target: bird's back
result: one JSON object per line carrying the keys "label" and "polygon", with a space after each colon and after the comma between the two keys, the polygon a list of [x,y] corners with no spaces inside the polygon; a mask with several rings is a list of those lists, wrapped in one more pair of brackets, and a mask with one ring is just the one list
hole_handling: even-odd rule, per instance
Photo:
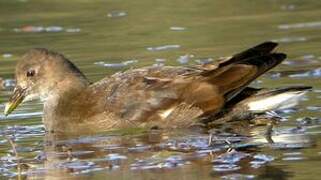
{"label": "bird's back", "polygon": [[98,82],[90,86],[87,101],[91,106],[94,111],[88,113],[88,120],[94,122],[100,120],[109,128],[132,127],[151,127],[155,126],[166,127],[182,127],[189,126],[195,123],[197,118],[199,117],[217,113],[224,107],[225,103],[232,99],[257,77],[278,64],[285,58],[285,55],[280,53],[270,53],[277,44],[268,42],[259,45],[236,55],[224,61],[219,61],[209,65],[194,67],[148,67],[117,73]]}

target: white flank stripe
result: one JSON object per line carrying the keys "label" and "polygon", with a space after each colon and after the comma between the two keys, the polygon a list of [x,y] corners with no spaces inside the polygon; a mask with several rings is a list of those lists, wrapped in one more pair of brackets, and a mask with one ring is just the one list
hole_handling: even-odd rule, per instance
{"label": "white flank stripe", "polygon": [[257,113],[267,111],[280,109],[284,109],[293,107],[297,105],[299,101],[303,96],[306,92],[287,92],[289,93],[284,93],[273,96],[259,100],[252,102],[251,101],[248,105],[250,111],[257,112]]}

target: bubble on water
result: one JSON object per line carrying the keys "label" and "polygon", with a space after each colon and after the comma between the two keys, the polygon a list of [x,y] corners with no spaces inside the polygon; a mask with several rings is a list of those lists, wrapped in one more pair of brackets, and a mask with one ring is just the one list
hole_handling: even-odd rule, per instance
{"label": "bubble on water", "polygon": [[143,152],[148,150],[152,147],[149,145],[137,145],[134,147],[130,147],[129,146],[128,151],[133,152]]}
{"label": "bubble on water", "polygon": [[281,8],[282,10],[291,11],[295,10],[296,8],[297,7],[293,4],[288,4],[286,5],[282,5]]}
{"label": "bubble on water", "polygon": [[111,151],[112,152],[119,150],[125,149],[124,148],[124,147],[118,144],[109,144],[105,146],[104,144],[103,149],[109,152]]}
{"label": "bubble on water", "polygon": [[66,162],[59,164],[58,165],[59,168],[74,169],[72,170],[77,171],[89,169],[95,167],[95,163],[88,161],[74,161],[70,162]]}
{"label": "bubble on water", "polygon": [[182,157],[178,156],[171,156],[165,159],[160,158],[157,156],[152,156],[154,157],[144,160],[137,160],[134,164],[133,162],[130,166],[132,170],[140,170],[153,169],[172,168],[184,165],[185,164],[189,164],[189,162],[184,160]]}
{"label": "bubble on water", "polygon": [[176,31],[183,31],[187,29],[185,27],[173,26],[169,28],[171,29],[169,30]]}
{"label": "bubble on water", "polygon": [[67,28],[65,31],[69,33],[77,33],[81,31],[81,29],[79,28]]}
{"label": "bubble on water", "polygon": [[[35,148],[33,147],[19,146],[17,148],[16,146],[16,151],[19,153],[30,152],[34,152],[35,150]],[[8,152],[15,153],[13,152],[15,151],[11,150]]]}
{"label": "bubble on water", "polygon": [[213,165],[213,170],[219,172],[223,172],[234,171],[239,170],[242,168],[238,165],[232,164],[216,164],[218,165]]}
{"label": "bubble on water", "polygon": [[16,81],[13,79],[5,79],[3,82],[3,86],[6,88],[10,88],[15,86],[16,85]]}
{"label": "bubble on water", "polygon": [[317,117],[302,117],[304,118],[300,118],[296,119],[296,120],[300,126],[306,126],[317,125],[321,123],[321,119]]}
{"label": "bubble on water", "polygon": [[272,143],[272,148],[277,149],[300,149],[308,147],[312,146],[311,145],[310,143],[274,143],[273,145]]}
{"label": "bubble on water", "polygon": [[60,26],[39,26],[28,25],[18,28],[14,28],[13,31],[18,32],[23,32],[36,33],[45,32],[52,33],[63,32],[63,31],[71,33],[80,32],[80,28],[69,28],[65,29],[64,27]]}
{"label": "bubble on water", "polygon": [[316,93],[321,93],[321,89],[313,89],[312,91]]}
{"label": "bubble on water", "polygon": [[30,112],[22,113],[14,114],[10,114],[10,116],[8,117],[4,115],[0,114],[0,120],[4,120],[13,119],[11,120],[23,119],[37,117],[41,117],[43,114],[42,110],[41,112]]}
{"label": "bubble on water", "polygon": [[274,157],[272,156],[267,155],[263,154],[257,154],[253,156],[253,160],[251,161],[250,162],[252,168],[259,168],[263,166],[261,165],[264,165],[274,160]]}
{"label": "bubble on water", "polygon": [[9,154],[6,154],[6,156],[2,156],[0,159],[2,161],[13,162],[18,160],[19,159],[21,158],[18,158]]}
{"label": "bubble on water", "polygon": [[191,60],[189,59],[194,57],[194,55],[186,54],[187,55],[180,56],[176,61],[180,63],[181,64],[186,64],[190,61]]}
{"label": "bubble on water", "polygon": [[48,32],[60,32],[64,30],[64,28],[60,26],[48,26],[50,27],[45,27],[45,31]]}
{"label": "bubble on water", "polygon": [[1,176],[12,178],[17,176],[17,173],[13,172],[6,168],[0,168],[0,172]]}
{"label": "bubble on water", "polygon": [[307,55],[303,55],[301,58],[301,59],[306,60],[315,59],[316,58],[315,55],[311,54],[305,54]]}
{"label": "bubble on water", "polygon": [[292,78],[305,78],[310,77],[308,78],[315,77],[321,77],[321,68],[317,68],[317,69],[307,71],[300,73],[294,74],[290,74],[289,77]]}
{"label": "bubble on water", "polygon": [[208,64],[213,62],[213,58],[209,58],[211,57],[207,58],[202,58],[194,60],[197,64],[203,65]]}
{"label": "bubble on water", "polygon": [[274,160],[275,158],[273,156],[262,154],[257,154],[253,156],[254,159],[265,162],[269,162]]}
{"label": "bubble on water", "polygon": [[291,156],[289,157],[285,157],[281,159],[284,161],[295,161],[307,159],[305,157],[297,156]]}
{"label": "bubble on water", "polygon": [[86,169],[76,172],[72,173],[76,175],[78,174],[81,174],[92,173],[92,172],[104,170],[105,168],[100,167],[96,167],[94,168]]}
{"label": "bubble on water", "polygon": [[[279,114],[285,115],[294,113],[298,111],[296,108],[285,108],[287,109],[282,109],[276,110],[276,113]],[[285,121],[287,118],[282,116]]]}
{"label": "bubble on water", "polygon": [[302,152],[287,152],[282,154],[284,155],[282,156],[295,156],[302,155]]}
{"label": "bubble on water", "polygon": [[318,21],[314,22],[306,22],[302,23],[286,24],[282,24],[277,27],[280,29],[286,30],[289,29],[293,29],[308,28],[320,28],[321,26],[321,21]]}
{"label": "bubble on water", "polygon": [[1,130],[0,132],[3,134],[11,135],[14,134],[16,138],[19,135],[29,135],[33,136],[38,135],[43,135],[44,131],[44,125],[37,125],[23,126],[16,125],[12,126],[8,126]]}
{"label": "bubble on water", "polygon": [[123,17],[127,16],[127,12],[123,11],[115,10],[113,11],[112,11],[106,15],[108,16],[106,17],[112,18],[116,18]]}
{"label": "bubble on water", "polygon": [[293,74],[289,75],[290,78],[300,78],[311,77],[311,76],[310,72],[303,72],[305,73],[301,73]]}
{"label": "bubble on water", "polygon": [[156,58],[155,61],[157,63],[155,63],[151,66],[156,67],[161,67],[165,65],[166,59],[160,58]]}
{"label": "bubble on water", "polygon": [[119,63],[105,63],[104,61],[100,61],[93,63],[96,65],[102,66],[110,68],[123,68],[129,66],[138,62],[138,60],[125,60],[127,61],[123,61]]}
{"label": "bubble on water", "polygon": [[37,154],[34,158],[35,160],[39,161],[43,161],[47,159],[47,154],[42,151],[41,152]]}
{"label": "bubble on water", "polygon": [[239,174],[231,174],[227,175],[221,176],[221,179],[226,180],[246,180],[255,179],[255,175]]}
{"label": "bubble on water", "polygon": [[317,68],[319,69],[312,70],[311,73],[313,77],[321,77],[321,68]]}
{"label": "bubble on water", "polygon": [[277,72],[273,72],[275,73],[270,73],[269,77],[272,79],[279,79],[281,77],[281,73]]}
{"label": "bubble on water", "polygon": [[166,65],[163,63],[156,63],[151,65],[154,67],[162,67]]}
{"label": "bubble on water", "polygon": [[102,66],[106,67],[119,68],[125,67],[126,65],[122,63],[106,63]]}
{"label": "bubble on water", "polygon": [[312,111],[321,111],[321,106],[307,106],[306,109]]}
{"label": "bubble on water", "polygon": [[94,62],[95,65],[104,65],[106,63],[103,61],[97,61],[99,62]]}
{"label": "bubble on water", "polygon": [[159,51],[172,50],[177,49],[181,47],[180,45],[162,45],[164,46],[150,47],[145,48],[149,51]]}
{"label": "bubble on water", "polygon": [[138,62],[138,60],[128,60],[121,63],[124,63],[122,64],[128,65],[133,64]]}
{"label": "bubble on water", "polygon": [[197,150],[208,149],[209,146],[208,141],[208,136],[202,136],[204,137],[199,136],[197,137],[191,136],[189,137],[177,139],[171,139],[164,143],[169,149],[177,151],[188,151]]}
{"label": "bubble on water", "polygon": [[0,144],[2,145],[7,143],[9,142],[5,139],[1,139],[3,140],[0,140]]}
{"label": "bubble on water", "polygon": [[171,156],[165,159],[167,160],[164,160],[168,162],[177,163],[183,161],[183,158],[180,156],[178,155],[174,155],[176,156]]}
{"label": "bubble on water", "polygon": [[111,161],[125,160],[128,158],[126,156],[115,153],[111,153],[113,154],[109,154],[106,156],[106,160]]}
{"label": "bubble on water", "polygon": [[6,58],[11,58],[13,55],[10,53],[5,53],[1,55],[3,56],[1,57]]}
{"label": "bubble on water", "polygon": [[284,38],[274,39],[272,40],[273,42],[284,43],[301,42],[303,42],[307,41],[307,38],[306,37],[282,37]]}
{"label": "bubble on water", "polygon": [[73,157],[73,158],[78,157],[85,156],[91,154],[95,153],[93,152],[95,151],[78,150],[80,151],[73,151],[57,152],[48,152],[46,153],[42,152],[37,155],[36,158],[41,159],[46,158],[46,157],[51,155],[52,154],[56,157],[64,158]]}
{"label": "bubble on water", "polygon": [[215,163],[229,163],[233,164],[238,162],[243,159],[251,155],[249,155],[249,154],[233,150],[233,151],[225,153],[220,155],[216,158],[214,158],[216,159],[212,161]]}
{"label": "bubble on water", "polygon": [[166,62],[166,59],[161,58],[157,58],[156,60],[155,58],[155,62],[162,63]]}

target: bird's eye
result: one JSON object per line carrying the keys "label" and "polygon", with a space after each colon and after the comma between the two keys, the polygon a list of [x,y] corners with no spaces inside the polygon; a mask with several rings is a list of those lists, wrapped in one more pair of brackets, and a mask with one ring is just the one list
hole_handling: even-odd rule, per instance
{"label": "bird's eye", "polygon": [[27,77],[31,77],[35,75],[35,70],[31,70],[33,69],[29,70],[28,70],[26,75]]}

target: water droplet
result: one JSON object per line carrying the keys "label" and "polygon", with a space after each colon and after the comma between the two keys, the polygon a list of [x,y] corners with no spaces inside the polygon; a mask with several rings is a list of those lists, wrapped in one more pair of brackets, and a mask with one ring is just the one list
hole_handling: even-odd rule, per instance
{"label": "water droplet", "polygon": [[123,17],[127,16],[127,12],[123,11],[113,10],[115,11],[111,11],[111,12],[107,14],[107,17],[112,18],[116,18]]}
{"label": "water droplet", "polygon": [[3,56],[3,58],[11,58],[13,55],[9,53],[5,53],[1,56]]}
{"label": "water droplet", "polygon": [[194,57],[194,55],[191,55],[187,54],[182,56],[181,56],[175,61],[177,61],[181,64],[187,64],[189,62],[190,58]]}
{"label": "water droplet", "polygon": [[169,30],[176,31],[183,31],[187,29],[185,27],[173,26],[169,28],[171,29]]}
{"label": "water droplet", "polygon": [[224,180],[246,180],[255,179],[255,175],[239,174],[230,174],[228,175],[222,176],[220,177]]}
{"label": "water droplet", "polygon": [[317,28],[321,27],[321,21],[317,21],[315,22],[306,22],[302,23],[288,24],[282,24],[277,27],[280,29],[284,29],[284,30],[288,29],[292,29],[307,28]]}
{"label": "water droplet", "polygon": [[241,167],[237,165],[233,164],[217,164],[219,165],[214,165],[213,168],[214,171],[220,172],[235,171],[241,169]]}
{"label": "water droplet", "polygon": [[157,51],[172,50],[177,49],[181,47],[180,45],[165,45],[161,46],[153,47],[148,47],[147,50],[150,51]]}
{"label": "water droplet", "polygon": [[305,37],[285,37],[283,38],[275,39],[271,40],[274,42],[285,43],[300,42],[304,42],[307,41],[307,38]]}
{"label": "water droplet", "polygon": [[249,156],[249,154],[241,152],[235,151],[236,150],[229,152],[219,155],[213,162],[216,163],[229,163],[233,164],[238,162],[243,159]]}

